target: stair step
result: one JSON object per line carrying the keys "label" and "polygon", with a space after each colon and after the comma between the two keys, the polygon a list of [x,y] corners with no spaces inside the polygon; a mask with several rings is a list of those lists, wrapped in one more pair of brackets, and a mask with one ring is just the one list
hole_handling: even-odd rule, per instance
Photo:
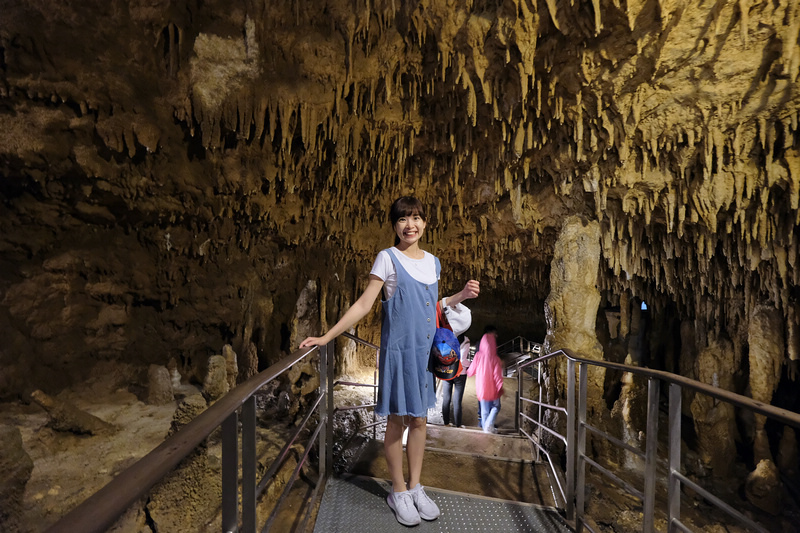
{"label": "stair step", "polygon": [[[555,509],[544,506],[472,495],[455,491],[426,487],[426,492],[439,506],[442,516],[431,522],[424,521],[413,529],[419,532],[458,531],[478,531],[490,533],[528,532],[535,531],[541,533],[571,533],[570,529]],[[386,497],[391,489],[391,483],[384,479],[361,476],[344,475],[330,479],[327,483],[316,520],[314,533],[350,533],[354,531],[389,533],[410,531],[407,527],[399,524],[386,502]]]}
{"label": "stair step", "polygon": [[524,462],[533,462],[533,448],[527,438],[515,433],[501,433],[495,434],[485,433],[477,428],[458,428],[446,426],[428,425],[427,430],[426,449],[497,459]]}

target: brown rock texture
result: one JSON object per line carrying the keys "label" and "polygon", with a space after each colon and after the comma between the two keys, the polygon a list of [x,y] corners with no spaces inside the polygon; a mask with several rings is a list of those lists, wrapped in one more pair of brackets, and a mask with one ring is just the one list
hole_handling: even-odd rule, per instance
{"label": "brown rock texture", "polygon": [[[86,374],[83,368],[100,358],[135,357],[145,364],[206,358],[228,341],[239,354],[254,340],[262,366],[294,341],[293,306],[302,288],[315,279],[324,293],[323,325],[340,316],[340,295],[357,293],[374,253],[392,242],[385,209],[399,193],[416,193],[431,207],[426,246],[447,265],[442,289],[456,288],[471,275],[506,305],[539,308],[548,293],[553,246],[565,215],[586,216],[600,227],[601,256],[597,283],[604,301],[616,301],[625,291],[647,303],[653,314],[673,310],[679,317],[712,319],[732,335],[740,335],[754,304],[765,302],[783,312],[797,303],[800,166],[797,129],[799,52],[797,4],[790,2],[500,2],[377,2],[357,5],[341,0],[311,4],[280,2],[60,2],[38,1],[7,5],[0,26],[1,72],[0,194],[3,200],[0,320],[8,334],[0,354],[4,367],[0,393],[12,395],[31,392],[31,383],[53,392]],[[523,333],[543,335],[542,320]],[[363,334],[375,337],[374,319]]]}
{"label": "brown rock texture", "polygon": [[26,485],[31,475],[34,465],[33,461],[24,448],[21,434],[19,428],[3,425],[0,429],[0,478],[0,525],[4,531],[29,531],[23,516],[23,502]]}
{"label": "brown rock texture", "polygon": [[[393,242],[386,209],[401,193],[418,195],[428,207],[429,223],[422,246],[442,259],[442,294],[458,291],[468,277],[481,280],[481,297],[473,302],[473,339],[491,322],[505,339],[520,335],[598,359],[631,360],[698,378],[698,355],[724,338],[732,348],[713,354],[713,365],[733,372],[730,388],[796,411],[800,304],[800,3],[788,1],[600,0],[422,0],[418,1],[188,0],[32,0],[4,3],[0,22],[0,399],[28,399],[35,389],[54,396],[110,363],[170,365],[171,375],[202,385],[208,360],[228,346],[240,355],[238,381],[275,362],[305,335],[333,324],[363,289],[375,253]],[[621,391],[619,376],[596,374],[591,377],[593,408],[604,413]],[[317,383],[299,368],[298,382],[283,386],[280,401],[292,406]],[[378,305],[354,331],[371,342],[378,342]],[[339,369],[353,370],[371,357],[349,347]],[[585,256],[568,231],[576,219],[584,229]],[[758,420],[758,458],[773,446]],[[612,339],[605,321],[619,315]],[[686,395],[683,414],[690,416],[692,398]]]}

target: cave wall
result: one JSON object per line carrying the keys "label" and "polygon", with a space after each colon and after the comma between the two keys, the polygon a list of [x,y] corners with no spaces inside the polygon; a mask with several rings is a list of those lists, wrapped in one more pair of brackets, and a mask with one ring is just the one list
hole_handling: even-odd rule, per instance
{"label": "cave wall", "polygon": [[[788,355],[797,360],[797,318],[799,314],[800,141],[798,137],[800,8],[793,2],[655,0],[363,1],[51,1],[35,0],[6,4],[0,22],[0,206],[0,396],[24,395],[35,387],[51,392],[78,380],[94,362],[107,359],[162,364],[174,357],[185,368],[229,342],[240,352],[253,341],[263,368],[298,335],[294,306],[310,279],[321,293],[319,325],[331,324],[358,294],[376,251],[392,243],[385,212],[396,195],[414,193],[430,206],[430,225],[423,245],[444,261],[443,291],[457,291],[469,276],[481,280],[485,303],[477,302],[476,324],[503,319],[489,314],[494,301],[530,321],[518,327],[542,336],[554,248],[563,220],[576,215],[599,225],[601,250],[597,284],[604,308],[635,298],[647,302],[656,330],[673,337],[682,323],[692,324],[697,350],[671,349],[691,361],[711,338],[730,338],[741,355],[747,348],[747,324],[756,305],[769,306],[786,318]],[[374,341],[377,309],[361,328]]]}

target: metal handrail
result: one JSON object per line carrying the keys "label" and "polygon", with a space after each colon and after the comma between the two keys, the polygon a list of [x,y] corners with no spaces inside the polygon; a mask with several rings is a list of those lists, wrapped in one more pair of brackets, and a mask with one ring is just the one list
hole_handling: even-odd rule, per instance
{"label": "metal handrail", "polygon": [[167,475],[217,428],[221,425],[258,390],[310,354],[314,349],[298,350],[282,359],[267,369],[243,382],[130,467],[122,472],[97,492],[73,509],[47,530],[49,533],[100,532],[107,530],[127,508],[144,495],[159,481]]}
{"label": "metal handrail", "polygon": [[[800,415],[738,394],[664,371],[578,357],[564,349],[516,365],[518,379],[517,426],[523,417],[537,427],[537,438],[518,428],[534,445],[537,456],[544,454],[555,476],[557,486],[565,503],[567,519],[575,520],[579,533],[584,527],[591,530],[584,520],[584,490],[576,491],[576,487],[584,487],[585,467],[587,463],[613,479],[644,501],[644,530],[652,530],[655,498],[655,471],[659,382],[669,383],[669,452],[668,523],[670,528],[687,530],[680,520],[680,486],[685,484],[720,509],[757,531],[764,529],[702,488],[696,485],[680,472],[680,433],[681,389],[686,388],[755,412],[800,429]],[[336,384],[356,384],[334,382],[332,341],[329,345],[296,351],[235,388],[137,462],[79,505],[47,530],[53,533],[79,531],[91,533],[105,531],[133,504],[168,474],[215,430],[222,426],[222,483],[223,487],[222,520],[223,531],[239,531],[238,475],[239,469],[237,443],[239,410],[241,410],[241,487],[242,531],[254,533],[256,499],[269,481],[256,482],[255,436],[256,414],[254,393],[318,349],[320,356],[320,392],[311,411],[320,410],[319,423],[284,492],[286,494],[306,460],[312,443],[319,438],[319,476],[304,522],[308,519],[310,507],[332,472],[333,428],[331,418],[335,412],[332,392]],[[646,377],[649,381],[647,432],[645,459],[645,488],[640,492],[585,455],[587,430],[619,446],[620,441],[589,424],[586,419],[588,366],[604,367]],[[522,397],[524,368],[562,356],[567,359],[567,435],[563,436],[545,425],[542,420],[542,409],[553,409],[564,412],[564,408],[542,402],[540,385],[538,400]],[[542,431],[546,431],[567,443],[567,466],[566,483],[562,485],[549,452],[542,445]],[[285,458],[288,449],[310,419],[308,415],[267,473],[274,475]],[[539,407],[538,421],[524,414],[521,407],[523,400]],[[377,350],[377,346],[346,333],[345,337]],[[267,522],[268,527],[285,498],[282,494]],[[374,427],[379,424],[373,411],[373,422],[363,427]],[[542,374],[540,370],[536,375],[541,386]]]}
{"label": "metal handrail", "polygon": [[[520,432],[531,441],[537,454],[542,453],[546,456],[565,502],[565,514],[569,520],[575,520],[577,533],[585,528],[591,530],[584,517],[585,479],[585,464],[590,465],[643,502],[643,531],[652,531],[654,526],[656,460],[657,456],[659,385],[662,381],[669,384],[669,468],[667,515],[670,532],[673,528],[688,531],[680,519],[680,485],[685,484],[710,503],[745,525],[757,531],[766,532],[764,528],[692,481],[681,473],[681,447],[680,424],[682,389],[685,388],[758,413],[787,425],[800,428],[800,414],[777,407],[685,377],[658,370],[578,357],[565,348],[516,365],[518,381],[517,415],[516,424]],[[613,369],[648,378],[647,423],[645,451],[638,450],[589,424],[586,418],[588,371],[589,366]],[[586,455],[586,431],[605,438],[613,444],[639,456],[645,460],[644,489],[640,491]],[[562,356],[567,359],[567,436],[561,435],[542,423],[543,409],[552,409],[564,412],[564,408],[541,402],[541,363]],[[542,445],[542,429],[566,443],[566,488],[562,488],[549,453]],[[534,364],[539,366],[539,401],[523,397],[523,369]],[[539,413],[538,420],[525,415],[522,408],[523,401],[537,405]],[[523,417],[537,428],[536,439],[520,427]],[[576,388],[576,364],[579,368],[578,384]]]}
{"label": "metal handrail", "polygon": [[[332,392],[336,384],[355,385],[360,384],[333,381],[333,340],[329,345],[298,350],[280,360],[265,370],[241,383],[146,455],[76,507],[47,529],[47,533],[71,533],[77,531],[92,533],[106,531],[125,511],[172,471],[218,428],[222,427],[222,531],[237,531],[254,532],[256,528],[256,501],[287,458],[289,450],[316,410],[320,411],[319,423],[313,432],[305,452],[265,524],[264,530],[268,529],[307,458],[313,442],[318,438],[320,453],[320,478],[314,489],[312,498],[316,498],[332,471],[332,448],[333,429],[330,421],[335,411]],[[302,422],[297,426],[260,482],[256,481],[256,411],[254,394],[267,384],[316,351],[320,353],[320,393]],[[236,442],[241,421],[241,529],[239,525],[239,457]],[[377,351],[380,347],[345,332],[343,336]],[[304,522],[309,516],[308,509]],[[378,386],[363,384],[374,388]]]}

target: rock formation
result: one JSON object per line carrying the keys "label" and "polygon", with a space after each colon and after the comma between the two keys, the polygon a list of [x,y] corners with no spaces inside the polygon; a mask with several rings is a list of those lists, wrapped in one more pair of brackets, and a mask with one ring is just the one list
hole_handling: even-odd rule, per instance
{"label": "rock formation", "polygon": [[154,365],[151,364],[148,369],[147,403],[153,405],[163,405],[174,401],[174,393],[173,384],[170,372],[166,366]]}
{"label": "rock formation", "polygon": [[30,530],[25,526],[23,498],[26,486],[34,466],[32,459],[24,448],[19,428],[3,425],[0,429],[0,474],[2,475],[0,483],[0,524],[3,530],[24,532]]}
{"label": "rock formation", "polygon": [[48,425],[58,431],[71,432],[76,434],[101,435],[109,435],[117,430],[115,426],[77,407],[69,401],[54,398],[39,390],[35,390],[31,395],[31,399],[47,412],[49,419]]}
{"label": "rock formation", "polygon": [[[587,357],[624,359],[697,377],[698,354],[723,338],[733,347],[713,356],[720,368],[738,364],[732,390],[799,411],[797,395],[782,393],[798,371],[800,299],[800,6],[797,2],[657,0],[424,0],[417,2],[342,0],[34,1],[5,4],[0,22],[0,225],[0,399],[26,398],[37,388],[51,395],[84,379],[94,364],[104,361],[165,365],[172,359],[185,379],[227,344],[244,357],[240,380],[292,350],[306,327],[327,327],[363,289],[374,253],[392,243],[386,212],[396,195],[414,193],[430,207],[424,246],[443,260],[442,291],[458,290],[469,276],[482,281],[482,296],[472,305],[476,329],[491,320],[506,331],[578,350]],[[595,409],[605,413],[619,387],[619,375],[591,376]],[[613,343],[602,345],[592,328],[616,307],[620,316]],[[563,252],[579,219],[590,257]],[[378,341],[379,306],[355,331],[369,341]],[[775,444],[756,420],[759,459]],[[563,328],[579,327],[578,346]],[[683,413],[691,417],[691,398],[686,397]],[[354,349],[342,369],[360,357]]]}

